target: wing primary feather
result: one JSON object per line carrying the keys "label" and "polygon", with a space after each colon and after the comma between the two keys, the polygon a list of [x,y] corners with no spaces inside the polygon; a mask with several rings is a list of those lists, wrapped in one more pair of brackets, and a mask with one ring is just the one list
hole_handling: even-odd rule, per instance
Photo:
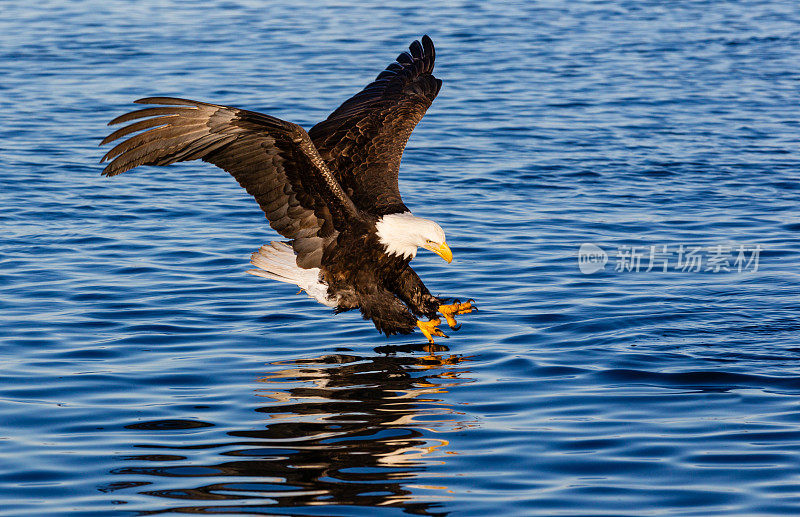
{"label": "wing primary feather", "polygon": [[195,101],[181,98],[169,97],[146,97],[134,101],[134,103],[141,104],[177,105],[194,106],[211,106],[222,107],[220,106],[199,101]]}
{"label": "wing primary feather", "polygon": [[409,48],[413,57],[420,59],[423,57],[423,48],[419,41],[415,39],[411,44]]}
{"label": "wing primary feather", "polygon": [[150,130],[123,141],[118,144],[107,153],[101,161],[105,161],[115,157],[121,157],[126,156],[133,157],[142,156],[141,152],[157,151],[162,148],[183,144],[187,144],[191,143],[190,138],[199,133],[208,133],[208,128],[192,126],[192,130],[188,131],[183,128],[177,128],[167,125],[154,129]]}
{"label": "wing primary feather", "polygon": [[428,72],[432,72],[435,60],[435,49],[432,40],[427,34],[422,36],[422,40],[423,52],[429,64],[429,68]]}
{"label": "wing primary feather", "polygon": [[140,121],[121,128],[115,131],[102,140],[99,145],[104,145],[128,134],[142,130],[168,124],[170,120],[178,117],[178,114],[173,114]]}
{"label": "wing primary feather", "polygon": [[141,118],[160,115],[179,114],[183,112],[189,113],[198,109],[195,107],[183,107],[179,108],[171,107],[156,107],[154,108],[147,108],[135,111],[119,116],[108,123],[108,125],[113,125]]}
{"label": "wing primary feather", "polygon": [[413,64],[414,59],[412,55],[408,52],[403,52],[397,57],[396,61],[402,64]]}

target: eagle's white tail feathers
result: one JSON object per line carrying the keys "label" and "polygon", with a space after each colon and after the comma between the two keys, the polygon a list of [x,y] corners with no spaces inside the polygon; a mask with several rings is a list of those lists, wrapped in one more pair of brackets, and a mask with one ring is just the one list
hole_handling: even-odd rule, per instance
{"label": "eagle's white tail feathers", "polygon": [[253,269],[246,271],[249,273],[271,279],[296,284],[302,288],[301,284],[311,270],[304,270],[299,268],[296,264],[294,252],[291,247],[284,243],[280,242],[273,242],[268,245],[264,245],[256,252],[251,255],[251,264],[260,269]]}
{"label": "eagle's white tail feathers", "polygon": [[295,254],[291,246],[283,242],[272,242],[268,245],[264,245],[256,252],[251,255],[251,264],[260,269],[251,269],[246,271],[254,275],[296,285],[306,292],[310,297],[327,306],[336,307],[336,300],[329,299],[327,295],[327,285],[320,280],[320,268],[304,269],[297,266]]}

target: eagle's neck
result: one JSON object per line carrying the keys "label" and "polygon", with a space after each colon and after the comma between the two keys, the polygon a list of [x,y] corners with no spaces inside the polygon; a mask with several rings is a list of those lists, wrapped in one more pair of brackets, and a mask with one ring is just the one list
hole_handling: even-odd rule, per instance
{"label": "eagle's neck", "polygon": [[387,254],[402,257],[406,259],[413,259],[416,255],[418,246],[420,245],[417,236],[420,225],[430,222],[425,219],[413,216],[409,211],[404,213],[390,214],[385,215],[376,222],[376,233],[380,241],[383,245]]}

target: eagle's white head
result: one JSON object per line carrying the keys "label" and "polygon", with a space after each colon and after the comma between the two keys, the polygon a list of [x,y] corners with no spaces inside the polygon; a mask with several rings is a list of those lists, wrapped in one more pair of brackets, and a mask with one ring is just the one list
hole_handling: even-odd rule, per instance
{"label": "eagle's white head", "polygon": [[414,258],[418,247],[423,247],[439,255],[448,263],[452,261],[452,252],[446,243],[443,229],[434,221],[414,216],[409,212],[395,214],[389,214],[382,217],[376,224],[377,234],[381,242],[385,246],[387,254],[401,256],[408,258]]}

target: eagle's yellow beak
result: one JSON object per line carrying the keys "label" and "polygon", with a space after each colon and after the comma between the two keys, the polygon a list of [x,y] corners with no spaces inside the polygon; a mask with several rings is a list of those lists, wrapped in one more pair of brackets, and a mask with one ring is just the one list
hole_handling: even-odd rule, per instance
{"label": "eagle's yellow beak", "polygon": [[429,245],[423,246],[427,249],[435,253],[444,259],[448,263],[452,262],[453,256],[452,251],[444,241],[441,245],[437,245],[433,243]]}

